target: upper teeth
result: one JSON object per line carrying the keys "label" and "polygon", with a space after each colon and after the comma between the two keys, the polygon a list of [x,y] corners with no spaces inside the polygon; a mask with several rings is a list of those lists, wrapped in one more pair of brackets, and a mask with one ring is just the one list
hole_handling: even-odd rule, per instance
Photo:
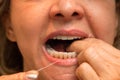
{"label": "upper teeth", "polygon": [[56,36],[58,37],[53,37],[52,39],[65,40],[72,40],[77,39],[81,39],[82,37],[70,36]]}

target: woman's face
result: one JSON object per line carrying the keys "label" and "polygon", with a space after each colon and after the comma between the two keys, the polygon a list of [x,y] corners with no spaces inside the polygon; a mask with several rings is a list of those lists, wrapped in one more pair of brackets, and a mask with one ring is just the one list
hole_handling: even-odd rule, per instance
{"label": "woman's face", "polygon": [[116,34],[117,22],[115,4],[115,0],[11,0],[10,13],[10,27],[8,30],[8,38],[13,41],[16,41],[23,56],[24,62],[24,69],[25,71],[33,69],[38,69],[46,66],[52,62],[59,61],[56,64],[51,66],[40,72],[40,79],[45,80],[77,80],[75,75],[74,73],[77,66],[76,53],[72,52],[66,52],[66,46],[68,46],[73,40],[77,39],[81,39],[94,37],[95,38],[100,39],[112,45]]}

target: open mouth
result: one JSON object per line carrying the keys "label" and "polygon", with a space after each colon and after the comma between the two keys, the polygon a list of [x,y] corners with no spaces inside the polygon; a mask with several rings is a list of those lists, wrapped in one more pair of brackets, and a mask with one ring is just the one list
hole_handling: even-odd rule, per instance
{"label": "open mouth", "polygon": [[67,49],[70,45],[71,43],[77,40],[81,40],[85,38],[83,37],[69,36],[58,36],[54,37],[50,39],[48,39],[45,45],[46,45],[46,49],[49,55],[50,55],[55,58],[62,59],[69,59],[74,58],[78,55],[77,54],[76,52],[71,52],[67,51]]}

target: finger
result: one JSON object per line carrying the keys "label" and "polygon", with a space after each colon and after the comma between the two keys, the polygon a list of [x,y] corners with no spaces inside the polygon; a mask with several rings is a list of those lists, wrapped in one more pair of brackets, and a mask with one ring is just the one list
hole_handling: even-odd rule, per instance
{"label": "finger", "polygon": [[79,53],[84,50],[92,46],[92,47],[103,46],[103,41],[98,39],[92,38],[86,38],[88,39],[78,40],[73,42],[67,49],[67,51],[74,51],[78,53]]}
{"label": "finger", "polygon": [[68,51],[72,51],[78,53],[79,53],[83,50],[86,49],[89,44],[90,43],[86,42],[86,40],[79,40],[72,42],[67,48],[66,50]]}
{"label": "finger", "polygon": [[0,80],[36,80],[38,76],[38,72],[36,71],[29,71],[27,72],[22,72],[15,74],[9,75],[5,75],[0,77]]}
{"label": "finger", "polygon": [[82,63],[78,68],[76,71],[76,73],[77,77],[81,80],[100,80],[98,76],[92,67],[87,63]]}
{"label": "finger", "polygon": [[94,39],[85,39],[87,40],[82,40],[73,42],[68,49],[72,51],[74,51],[78,53],[79,53],[77,57],[78,59],[79,64],[83,63],[84,62],[88,62],[95,70],[95,72],[96,70],[98,74],[99,73],[104,70],[106,69],[106,64],[105,66],[106,63],[103,58],[104,55],[101,56],[100,53],[101,55],[104,51],[104,50],[100,48],[102,47],[97,45],[102,43],[100,43],[101,41]]}
{"label": "finger", "polygon": [[[113,63],[118,62],[110,55],[109,54],[106,50],[98,46],[94,46],[96,47],[91,47],[87,48],[84,52],[79,55],[78,56],[78,61],[81,61],[81,64],[83,60],[84,61],[88,62],[91,66],[96,72],[100,77],[104,77],[108,79],[106,80],[110,80],[111,77],[111,80],[112,80],[117,77],[118,79],[119,77],[118,76],[118,72],[117,72],[119,69],[116,71],[115,66],[114,68],[115,65],[111,63]],[[113,75],[114,72],[114,77]]]}
{"label": "finger", "polygon": [[[96,51],[99,46],[97,44],[98,41],[97,40],[95,41],[94,39],[90,38],[91,39],[80,40],[73,42],[67,49],[67,51],[73,51],[77,53],[78,53],[78,57],[77,55],[79,62],[80,63],[81,63],[85,61],[87,61],[85,60],[90,58],[91,59],[92,58],[96,58],[98,56]],[[89,61],[89,60],[88,59],[88,61]]]}
{"label": "finger", "polygon": [[[119,60],[115,60],[119,58],[118,53],[119,55],[119,51],[114,48],[110,45],[100,40],[94,39],[84,39],[86,40],[77,41],[73,42],[68,49],[69,50],[74,51],[80,54],[78,56],[78,62],[79,60],[80,64],[86,61],[86,62],[90,64],[92,68],[96,71],[97,74],[101,77],[108,78],[104,80],[114,80],[112,79],[117,78],[114,76],[113,75],[113,73],[117,75],[118,74],[114,66],[112,65],[111,64],[111,63],[116,62]],[[115,52],[115,56],[114,54]],[[111,75],[112,77],[110,77]],[[118,75],[117,77],[118,78]]]}
{"label": "finger", "polygon": [[[115,48],[115,47],[111,45],[104,42],[103,41],[100,45],[102,49],[103,49],[111,56],[115,57],[117,60],[118,58],[117,57],[120,57],[120,50]],[[104,45],[104,46],[103,47],[103,45]]]}
{"label": "finger", "polygon": [[[96,73],[101,73],[101,71],[105,71],[107,69],[107,65],[108,65],[105,59],[104,55],[99,55],[102,53],[103,54],[107,54],[105,53],[104,52],[102,49],[98,48],[95,48],[91,47],[87,49],[79,55],[77,56],[79,64],[83,63],[84,62],[88,62],[95,70],[96,71],[98,72]],[[107,56],[106,57],[107,59]]]}

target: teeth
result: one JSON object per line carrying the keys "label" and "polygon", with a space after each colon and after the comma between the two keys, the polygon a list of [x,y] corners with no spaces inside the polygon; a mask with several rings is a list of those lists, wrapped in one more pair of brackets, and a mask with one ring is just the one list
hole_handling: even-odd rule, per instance
{"label": "teeth", "polygon": [[53,39],[64,40],[72,40],[77,39],[81,39],[82,37],[69,36],[56,36],[58,37],[53,37]]}
{"label": "teeth", "polygon": [[[59,52],[55,50],[48,45],[47,44],[46,50],[47,48],[47,51],[49,54],[50,55],[53,57],[57,58],[62,59],[74,58],[78,55],[77,54],[76,52]],[[73,36],[57,36],[50,39],[57,40],[72,40],[83,39],[83,37]]]}
{"label": "teeth", "polygon": [[49,54],[53,57],[57,58],[62,59],[75,58],[77,54],[75,53],[77,52],[60,52],[56,51],[49,46],[47,46],[47,50]]}

